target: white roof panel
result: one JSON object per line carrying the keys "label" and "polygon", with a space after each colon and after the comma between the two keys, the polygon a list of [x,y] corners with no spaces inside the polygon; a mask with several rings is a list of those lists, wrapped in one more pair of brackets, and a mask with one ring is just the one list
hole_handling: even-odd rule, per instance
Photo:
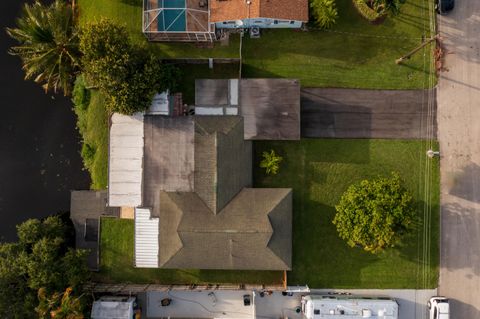
{"label": "white roof panel", "polygon": [[110,129],[109,156],[109,205],[115,207],[124,206],[135,207],[141,205],[142,201],[142,181],[143,167],[144,145],[144,133],[143,114],[137,113],[131,116],[128,116],[115,113],[112,117],[112,123]]}
{"label": "white roof panel", "polygon": [[158,242],[159,232],[159,218],[151,218],[150,209],[144,208],[135,208],[135,266],[139,268],[158,268],[158,254],[159,246]]}

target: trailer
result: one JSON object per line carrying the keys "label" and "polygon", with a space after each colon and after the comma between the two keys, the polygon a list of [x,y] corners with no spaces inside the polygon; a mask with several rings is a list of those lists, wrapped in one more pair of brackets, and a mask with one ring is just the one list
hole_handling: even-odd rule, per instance
{"label": "trailer", "polygon": [[324,318],[333,319],[358,319],[362,318],[383,319],[398,319],[398,303],[393,299],[389,297],[367,296],[343,295],[307,295],[302,297],[301,309],[306,319],[320,319]]}

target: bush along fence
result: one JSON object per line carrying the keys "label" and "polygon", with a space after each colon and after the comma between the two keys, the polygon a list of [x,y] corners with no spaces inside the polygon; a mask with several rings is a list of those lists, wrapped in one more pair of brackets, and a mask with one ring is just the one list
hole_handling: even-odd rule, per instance
{"label": "bush along fence", "polygon": [[365,0],[352,0],[355,7],[362,17],[363,17],[371,23],[374,24],[380,23],[385,19],[386,15],[386,13],[380,13],[369,7]]}

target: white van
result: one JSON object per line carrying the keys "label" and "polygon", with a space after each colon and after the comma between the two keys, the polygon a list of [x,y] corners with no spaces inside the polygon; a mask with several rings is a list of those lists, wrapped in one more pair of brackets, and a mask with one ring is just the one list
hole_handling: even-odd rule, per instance
{"label": "white van", "polygon": [[449,301],[447,298],[439,296],[434,296],[436,297],[433,297],[428,301],[427,306],[429,310],[429,318],[432,319],[448,319],[450,318],[449,313]]}
{"label": "white van", "polygon": [[366,296],[344,295],[307,295],[302,298],[302,312],[307,319],[319,319],[323,318],[334,319],[338,318],[347,319],[373,318],[380,319],[398,319],[398,303],[393,299],[389,297]]}

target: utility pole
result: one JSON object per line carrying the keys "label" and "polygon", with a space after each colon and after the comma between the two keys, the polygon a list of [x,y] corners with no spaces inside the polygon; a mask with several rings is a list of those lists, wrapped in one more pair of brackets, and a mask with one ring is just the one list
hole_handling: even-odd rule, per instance
{"label": "utility pole", "polygon": [[411,56],[422,49],[423,48],[430,43],[438,39],[439,37],[438,33],[437,35],[436,35],[424,42],[419,46],[411,51],[405,55],[396,60],[396,64],[400,64],[405,60],[410,59]]}

